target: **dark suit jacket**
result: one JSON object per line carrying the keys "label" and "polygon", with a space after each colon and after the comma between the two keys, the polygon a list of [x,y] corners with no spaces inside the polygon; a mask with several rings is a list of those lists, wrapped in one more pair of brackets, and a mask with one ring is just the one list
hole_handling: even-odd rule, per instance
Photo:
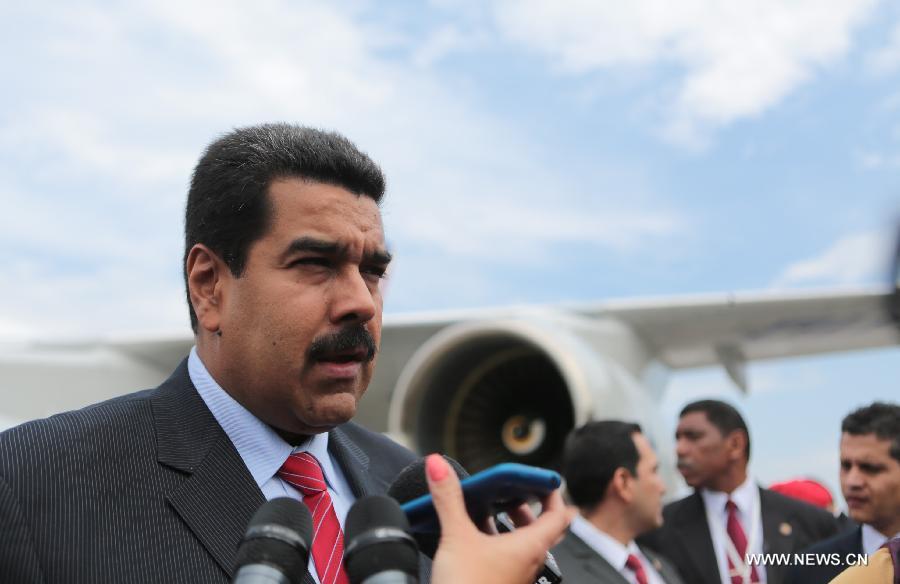
{"label": "dark suit jacket", "polygon": [[[630,584],[607,560],[571,531],[567,531],[565,538],[552,551],[562,573],[565,584]],[[650,559],[654,567],[667,584],[683,584],[673,566],[663,558],[645,547],[641,547],[641,551]]]}
{"label": "dark suit jacket", "polygon": [[[698,491],[685,498],[671,503],[664,508],[664,526],[642,541],[671,560],[686,582],[693,584],[721,584],[719,572],[702,498]],[[760,489],[760,503],[763,527],[763,553],[788,553],[799,552],[816,542],[829,537],[836,532],[836,521],[829,512],[765,489]],[[783,584],[786,580],[787,566],[767,565],[766,570],[768,584]]]}
{"label": "dark suit jacket", "polygon": [[792,584],[825,584],[829,582],[850,565],[845,562],[848,554],[863,554],[862,539],[862,527],[857,527],[809,547],[804,553],[825,555],[836,554],[840,562],[835,565],[811,565],[802,566],[798,565],[792,566],[788,581]]}
{"label": "dark suit jacket", "polygon": [[[230,582],[237,548],[250,518],[265,499],[233,445],[193,387],[184,361],[161,386],[82,409],[31,422],[0,434],[0,582],[33,583],[131,583]],[[343,471],[355,495],[383,494],[392,480],[416,456],[384,437],[348,422],[329,434],[329,449]]]}

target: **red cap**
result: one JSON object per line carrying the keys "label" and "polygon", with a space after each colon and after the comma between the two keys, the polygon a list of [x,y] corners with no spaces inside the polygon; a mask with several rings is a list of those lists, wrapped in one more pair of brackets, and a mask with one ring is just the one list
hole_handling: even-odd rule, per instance
{"label": "red cap", "polygon": [[808,479],[796,479],[772,484],[768,488],[786,496],[793,498],[812,504],[821,508],[826,509],[833,503],[832,495],[826,487],[820,483],[816,481]]}

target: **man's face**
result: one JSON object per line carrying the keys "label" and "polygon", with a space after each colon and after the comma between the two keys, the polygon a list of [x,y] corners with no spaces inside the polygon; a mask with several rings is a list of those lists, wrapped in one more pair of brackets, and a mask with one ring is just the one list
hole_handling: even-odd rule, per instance
{"label": "man's face", "polygon": [[900,529],[900,462],[890,456],[890,441],[878,439],[875,434],[854,435],[843,432],[840,444],[840,480],[842,493],[848,505],[850,516],[857,522],[869,524],[888,536],[894,536]]}
{"label": "man's face", "polygon": [[717,427],[710,422],[704,412],[689,412],[680,418],[676,431],[676,449],[678,469],[688,485],[695,488],[711,486],[715,479],[725,472],[729,464],[728,446],[726,438]]}
{"label": "man's face", "polygon": [[226,269],[221,280],[221,335],[219,342],[225,389],[259,418],[277,429],[294,434],[321,433],[354,417],[358,401],[367,388],[374,369],[374,354],[380,342],[382,310],[380,283],[388,262],[379,208],[370,197],[356,195],[340,187],[294,178],[276,180],[268,188],[272,211],[271,224],[266,234],[250,245],[243,275],[236,279]]}
{"label": "man's face", "polygon": [[665,492],[665,485],[658,472],[659,468],[657,456],[646,437],[639,432],[632,435],[639,457],[634,484],[635,496],[632,503],[632,513],[641,534],[661,526],[663,522],[662,509],[662,497]]}

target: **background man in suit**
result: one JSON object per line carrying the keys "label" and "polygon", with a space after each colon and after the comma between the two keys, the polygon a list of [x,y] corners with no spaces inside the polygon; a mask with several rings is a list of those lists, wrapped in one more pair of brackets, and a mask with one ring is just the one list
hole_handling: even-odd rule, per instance
{"label": "background man in suit", "polygon": [[372,376],[381,330],[382,300],[380,283],[389,261],[378,207],[386,185],[380,168],[342,136],[284,123],[238,129],[211,143],[194,170],[186,207],[184,273],[196,347],[162,386],[17,427],[0,435],[0,582],[228,582],[232,576],[235,553],[251,514],[268,498],[291,495],[316,508],[313,521],[320,526],[312,546],[307,582],[346,582],[342,567],[342,522],[351,503],[359,496],[382,492],[414,455],[387,439],[349,422]]}
{"label": "background man in suit", "polygon": [[638,425],[619,421],[599,421],[589,423],[572,431],[565,446],[562,471],[570,498],[580,510],[564,539],[553,551],[567,582],[589,582],[619,584],[672,584],[681,582],[671,565],[654,553],[639,547],[633,538],[662,525],[662,497],[665,487],[658,473],[657,457]]}
{"label": "background man in suit", "polygon": [[847,503],[851,518],[860,523],[858,527],[812,546],[805,552],[819,555],[836,554],[841,562],[793,567],[791,582],[813,584],[828,582],[856,561],[846,561],[860,554],[871,555],[890,538],[900,536],[900,405],[876,402],[868,406],[857,409],[842,420],[840,448],[840,480],[842,493]]}
{"label": "background man in suit", "polygon": [[748,584],[755,582],[779,584],[785,580],[786,567],[774,565],[749,566],[744,554],[798,552],[813,543],[832,535],[836,529],[835,519],[828,512],[758,487],[749,477],[747,468],[750,454],[749,432],[743,419],[736,409],[722,401],[704,400],[688,404],[681,412],[676,432],[678,468],[688,485],[695,488],[694,494],[664,507],[664,526],[647,540],[673,561],[684,579],[695,584]]}

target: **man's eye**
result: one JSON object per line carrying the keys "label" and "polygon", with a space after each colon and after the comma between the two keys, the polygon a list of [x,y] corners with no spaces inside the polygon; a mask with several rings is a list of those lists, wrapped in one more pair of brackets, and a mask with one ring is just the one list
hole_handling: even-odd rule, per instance
{"label": "man's eye", "polygon": [[373,277],[377,279],[385,278],[386,272],[386,268],[379,266],[373,266],[369,267],[364,267],[359,270],[365,275]]}
{"label": "man's eye", "polygon": [[291,262],[290,266],[317,266],[328,267],[332,264],[328,258],[320,257],[303,257],[305,258],[300,258]]}

